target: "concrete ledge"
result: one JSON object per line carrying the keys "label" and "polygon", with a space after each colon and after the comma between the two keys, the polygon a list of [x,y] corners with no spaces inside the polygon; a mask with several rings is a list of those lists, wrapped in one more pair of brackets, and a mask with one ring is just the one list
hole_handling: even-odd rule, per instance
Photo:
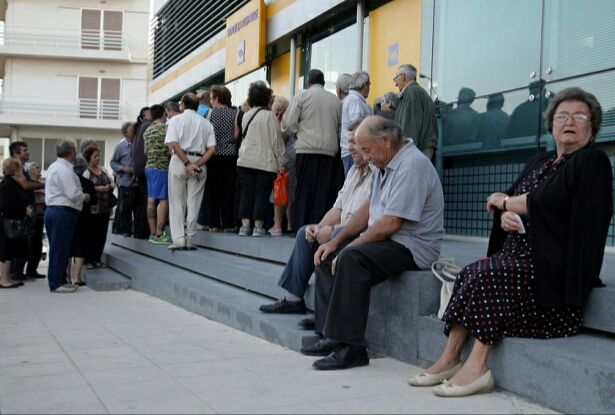
{"label": "concrete ledge", "polygon": [[611,285],[601,288],[594,288],[590,294],[584,313],[584,321],[583,325],[586,327],[610,333],[615,333],[615,286]]}
{"label": "concrete ledge", "polygon": [[119,273],[109,268],[101,268],[103,269],[83,270],[83,279],[88,287],[96,291],[115,291],[129,289],[131,284],[130,279]]}
{"label": "concrete ledge", "polygon": [[306,315],[276,315],[264,314],[258,311],[258,306],[268,300],[263,296],[216,281],[119,247],[111,246],[106,249],[109,267],[119,269],[131,278],[131,288],[162,299],[195,313],[238,329],[250,334],[298,351],[302,346],[314,343],[318,338],[312,333],[299,329],[296,323]]}
{"label": "concrete ledge", "polygon": [[[499,388],[521,395],[561,411],[576,413],[615,413],[615,341],[611,338],[589,334],[581,334],[576,337],[547,340],[507,338],[492,351],[489,364]],[[437,360],[447,340],[443,333],[444,323],[432,316],[419,318],[418,347],[419,361],[425,364]],[[469,345],[464,352],[467,357]]]}

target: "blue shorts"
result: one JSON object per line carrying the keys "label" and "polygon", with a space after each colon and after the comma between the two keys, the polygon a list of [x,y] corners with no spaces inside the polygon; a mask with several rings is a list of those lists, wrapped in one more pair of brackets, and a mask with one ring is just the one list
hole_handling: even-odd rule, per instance
{"label": "blue shorts", "polygon": [[145,173],[147,181],[148,193],[148,198],[159,200],[168,200],[168,173],[169,172],[152,168],[145,168]]}

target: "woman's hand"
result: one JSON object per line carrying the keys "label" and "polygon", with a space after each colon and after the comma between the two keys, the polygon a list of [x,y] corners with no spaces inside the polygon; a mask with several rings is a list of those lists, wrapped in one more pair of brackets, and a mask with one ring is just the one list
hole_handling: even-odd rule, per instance
{"label": "woman's hand", "polygon": [[522,224],[518,220],[518,215],[510,211],[502,212],[501,219],[501,227],[504,231],[509,232],[519,232],[522,228]]}
{"label": "woman's hand", "polygon": [[26,216],[31,217],[33,216],[34,212],[34,210],[32,206],[27,206],[26,209]]}
{"label": "woman's hand", "polygon": [[487,199],[487,210],[489,213],[493,213],[497,210],[503,210],[503,203],[506,198],[509,197],[507,194],[501,192],[497,192],[490,195]]}
{"label": "woman's hand", "polygon": [[91,199],[91,197],[89,193],[84,193],[84,202],[88,203]]}

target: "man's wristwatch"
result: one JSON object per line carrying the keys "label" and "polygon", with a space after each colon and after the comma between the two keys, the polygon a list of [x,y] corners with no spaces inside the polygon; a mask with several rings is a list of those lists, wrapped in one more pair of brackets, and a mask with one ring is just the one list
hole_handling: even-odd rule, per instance
{"label": "man's wristwatch", "polygon": [[184,162],[184,166],[188,166],[186,165],[190,164],[190,160],[188,159]]}
{"label": "man's wristwatch", "polygon": [[508,196],[504,198],[502,206],[503,210],[503,211],[507,211],[507,202],[509,198],[509,196]]}

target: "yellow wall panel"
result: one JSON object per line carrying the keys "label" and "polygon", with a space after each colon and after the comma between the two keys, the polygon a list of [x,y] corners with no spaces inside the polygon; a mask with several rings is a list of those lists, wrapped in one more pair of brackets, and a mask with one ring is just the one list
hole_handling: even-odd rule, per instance
{"label": "yellow wall panel", "polygon": [[227,19],[227,28],[225,70],[225,81],[228,82],[235,79],[260,67],[264,63],[265,57],[266,27],[266,12],[265,5],[263,0],[252,0]]}
{"label": "yellow wall panel", "polygon": [[382,97],[387,91],[399,92],[392,81],[397,68],[401,64],[411,64],[418,68],[420,61],[421,29],[421,0],[396,0],[370,12],[369,17],[369,56],[368,71],[370,75],[371,87],[369,100],[372,105],[375,98]]}
{"label": "yellow wall panel", "polygon": [[[272,60],[271,65],[271,87],[273,90],[274,95],[280,95],[289,98],[290,92],[289,88],[290,72],[290,51]],[[301,49],[297,47],[296,58],[296,74],[295,91],[298,91],[299,87],[299,79],[301,56]]]}

